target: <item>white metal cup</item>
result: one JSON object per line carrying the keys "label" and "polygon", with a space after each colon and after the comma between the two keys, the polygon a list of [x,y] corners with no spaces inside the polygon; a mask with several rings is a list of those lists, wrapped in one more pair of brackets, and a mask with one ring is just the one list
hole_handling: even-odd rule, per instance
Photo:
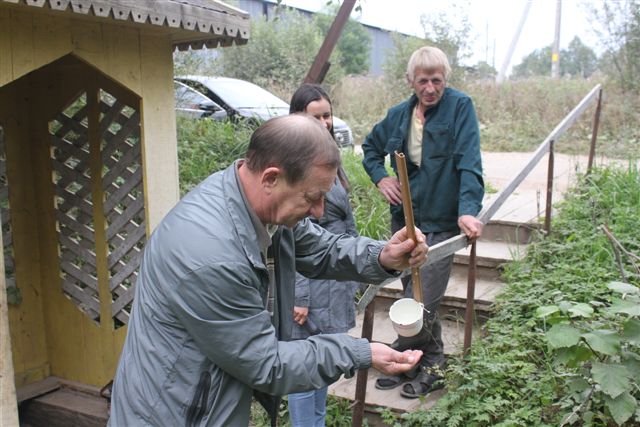
{"label": "white metal cup", "polygon": [[417,335],[422,328],[423,322],[423,315],[424,305],[411,298],[402,298],[393,303],[389,312],[389,316],[395,330],[400,336],[407,337],[411,337]]}

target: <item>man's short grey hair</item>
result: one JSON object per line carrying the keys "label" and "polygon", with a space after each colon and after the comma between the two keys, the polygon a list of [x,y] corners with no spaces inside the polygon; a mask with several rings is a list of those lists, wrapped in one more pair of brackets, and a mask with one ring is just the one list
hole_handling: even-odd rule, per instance
{"label": "man's short grey hair", "polygon": [[340,150],[330,134],[320,121],[305,113],[297,113],[270,119],[263,124],[252,134],[247,152],[245,156],[245,164],[251,172],[261,172],[270,167],[278,167],[283,170],[285,178],[289,184],[294,184],[305,179],[312,166],[316,166],[337,169],[341,163]]}
{"label": "man's short grey hair", "polygon": [[451,68],[446,55],[443,51],[436,47],[429,46],[425,46],[414,51],[409,60],[407,68],[407,78],[410,83],[414,81],[416,71],[421,70],[425,70],[428,72],[442,72],[442,73],[446,82],[448,80],[451,73]]}

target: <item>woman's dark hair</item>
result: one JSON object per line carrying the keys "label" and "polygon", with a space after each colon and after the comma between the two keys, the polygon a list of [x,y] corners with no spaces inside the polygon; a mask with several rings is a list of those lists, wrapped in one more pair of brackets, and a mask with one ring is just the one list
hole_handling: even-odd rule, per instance
{"label": "woman's dark hair", "polygon": [[[315,101],[326,100],[330,106],[330,111],[332,115],[332,102],[327,92],[318,84],[304,83],[296,90],[291,99],[289,113],[293,113],[306,112],[307,105]],[[351,191],[350,183],[345,172],[341,166],[338,170],[338,177],[341,183],[347,192]],[[330,134],[335,139],[333,124],[329,130]]]}

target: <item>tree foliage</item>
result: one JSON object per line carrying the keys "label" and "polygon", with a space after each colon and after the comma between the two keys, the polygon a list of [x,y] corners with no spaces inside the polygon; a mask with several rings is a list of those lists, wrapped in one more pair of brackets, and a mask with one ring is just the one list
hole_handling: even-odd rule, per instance
{"label": "tree foliage", "polygon": [[274,21],[263,18],[251,20],[251,40],[246,45],[229,47],[222,50],[216,63],[216,72],[225,76],[238,78],[250,81],[262,86],[294,87],[301,83],[313,61],[314,57],[322,42],[322,36],[318,28],[310,25],[308,20],[299,13],[294,11],[283,11]]}
{"label": "tree foliage", "polygon": [[[577,35],[570,43],[567,49],[561,49],[559,56],[560,74],[564,76],[579,77],[587,78],[597,69],[598,60],[594,50],[585,45]],[[548,76],[551,72],[552,47],[550,45],[543,48],[535,50],[524,58],[522,62],[513,68],[513,78],[526,78],[536,76]]]}
{"label": "tree foliage", "polygon": [[[251,81],[259,85],[274,88],[280,88],[284,92],[291,92],[301,83],[308,72],[324,40],[325,36],[335,17],[335,13],[320,13],[310,18],[294,10],[282,9],[277,12],[276,18],[272,19],[260,18],[251,22],[251,40],[245,45],[226,48],[221,51],[215,65],[214,73]],[[325,82],[330,84],[336,82],[346,74],[358,74],[368,71],[368,59],[371,41],[368,34],[362,25],[350,19],[345,26],[329,60],[331,64],[329,71],[325,77]]]}
{"label": "tree foliage", "polygon": [[428,15],[421,15],[421,23],[424,33],[424,38],[402,35],[397,33],[391,34],[395,49],[387,55],[387,59],[383,65],[385,75],[389,80],[397,82],[398,86],[405,86],[406,78],[405,78],[407,64],[412,53],[417,49],[423,46],[435,46],[439,48],[446,54],[452,69],[450,83],[454,85],[464,79],[466,69],[460,64],[469,54],[471,28],[465,6],[469,2],[454,2],[448,8],[446,13],[442,11]]}
{"label": "tree foliage", "polygon": [[640,91],[640,81],[638,77],[640,73],[640,0],[622,0],[618,1],[600,2],[593,6],[590,11],[595,31],[606,52],[602,56],[600,67],[607,74],[620,84],[624,90]]}
{"label": "tree foliage", "polygon": [[[363,25],[350,18],[345,25],[335,47],[334,52],[336,52],[335,59],[345,73],[358,75],[367,73],[369,69],[369,55],[371,48],[371,38]],[[333,7],[329,13],[320,13],[316,15],[315,21],[323,36],[327,35],[338,11],[338,7]]]}

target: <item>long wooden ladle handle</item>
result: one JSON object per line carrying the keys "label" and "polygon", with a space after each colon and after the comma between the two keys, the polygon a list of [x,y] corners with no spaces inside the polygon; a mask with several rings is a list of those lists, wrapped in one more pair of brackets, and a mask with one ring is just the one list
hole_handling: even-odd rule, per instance
{"label": "long wooden ladle handle", "polygon": [[[416,242],[415,226],[413,213],[411,196],[405,158],[405,154],[394,151],[401,187],[403,209],[408,237]],[[421,284],[419,267],[413,267],[411,270],[413,295],[415,300],[419,303],[423,303],[422,289]]]}

